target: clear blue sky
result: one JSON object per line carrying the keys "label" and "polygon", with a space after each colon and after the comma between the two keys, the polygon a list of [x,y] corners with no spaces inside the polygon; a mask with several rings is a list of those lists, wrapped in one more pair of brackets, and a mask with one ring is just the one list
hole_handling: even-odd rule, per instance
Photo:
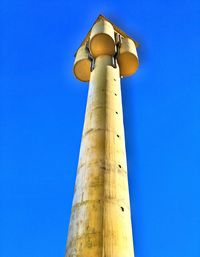
{"label": "clear blue sky", "polygon": [[98,15],[103,14],[140,42],[139,56],[141,65],[135,76],[123,79],[122,86],[131,204],[136,257],[200,257],[200,81],[199,66],[200,44],[199,27],[200,2],[196,0],[175,0],[164,1],[156,0],[104,1],[30,0],[8,1],[2,0],[0,7],[1,26],[0,86],[0,217],[0,257],[63,257],[71,208],[86,101],[88,86],[75,79],[72,72],[75,51]]}

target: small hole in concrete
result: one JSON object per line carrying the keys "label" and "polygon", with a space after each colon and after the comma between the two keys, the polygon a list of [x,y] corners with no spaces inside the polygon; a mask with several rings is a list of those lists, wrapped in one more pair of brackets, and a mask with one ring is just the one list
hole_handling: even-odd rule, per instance
{"label": "small hole in concrete", "polygon": [[116,92],[115,95],[116,96],[117,96]]}
{"label": "small hole in concrete", "polygon": [[124,208],[122,207],[121,208],[121,209],[124,213]]}
{"label": "small hole in concrete", "polygon": [[117,165],[119,166],[120,169],[121,167],[121,165]]}
{"label": "small hole in concrete", "polygon": [[119,137],[119,135],[117,134],[118,139]]}
{"label": "small hole in concrete", "polygon": [[116,81],[115,77],[114,80],[115,81]]}
{"label": "small hole in concrete", "polygon": [[115,113],[118,114],[118,112]]}

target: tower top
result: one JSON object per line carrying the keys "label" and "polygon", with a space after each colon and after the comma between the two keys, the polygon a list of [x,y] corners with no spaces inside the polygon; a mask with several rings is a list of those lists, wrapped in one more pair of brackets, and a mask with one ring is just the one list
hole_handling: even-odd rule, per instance
{"label": "tower top", "polygon": [[99,15],[91,28],[82,42],[79,48],[75,54],[75,60],[73,68],[73,71],[75,75],[80,81],[87,82],[90,80],[90,75],[95,67],[96,58],[102,55],[109,55],[112,59],[112,65],[115,69],[119,65],[121,77],[125,76],[129,76],[133,74],[137,70],[139,63],[136,49],[140,44],[134,40],[123,31],[102,15]]}
{"label": "tower top", "polygon": [[[136,47],[139,47],[140,46],[138,42],[134,39],[128,35],[118,27],[114,24],[108,19],[104,16],[100,14],[95,21],[87,34],[81,44],[78,49],[82,46],[86,44],[86,43],[89,39],[93,26],[99,21],[101,20],[106,21],[107,21],[111,24],[112,24],[113,27],[115,32],[119,34],[124,38],[128,38],[132,40],[135,44]],[[78,50],[75,53],[75,57],[76,55],[76,54]]]}

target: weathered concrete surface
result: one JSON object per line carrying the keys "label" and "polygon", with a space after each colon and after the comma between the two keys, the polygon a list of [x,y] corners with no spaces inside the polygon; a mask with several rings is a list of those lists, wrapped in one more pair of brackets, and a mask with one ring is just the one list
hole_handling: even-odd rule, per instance
{"label": "weathered concrete surface", "polygon": [[119,68],[113,68],[111,65],[111,56],[105,55],[96,58],[95,69],[91,72],[85,120],[81,145],[77,175],[70,223],[69,228],[66,257],[134,257],[130,211],[129,194],[128,185],[126,155],[125,148],[123,118],[121,96],[121,90]]}

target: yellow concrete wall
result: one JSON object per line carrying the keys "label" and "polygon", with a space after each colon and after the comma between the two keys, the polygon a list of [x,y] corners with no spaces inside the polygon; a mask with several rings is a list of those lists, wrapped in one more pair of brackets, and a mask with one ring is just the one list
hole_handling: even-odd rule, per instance
{"label": "yellow concrete wall", "polygon": [[66,257],[134,257],[130,211],[127,171],[123,119],[121,96],[121,90],[119,68],[113,68],[111,65],[111,57],[107,55],[96,57],[95,69],[91,72],[85,120],[82,138],[77,175],[74,196],[68,235]]}

